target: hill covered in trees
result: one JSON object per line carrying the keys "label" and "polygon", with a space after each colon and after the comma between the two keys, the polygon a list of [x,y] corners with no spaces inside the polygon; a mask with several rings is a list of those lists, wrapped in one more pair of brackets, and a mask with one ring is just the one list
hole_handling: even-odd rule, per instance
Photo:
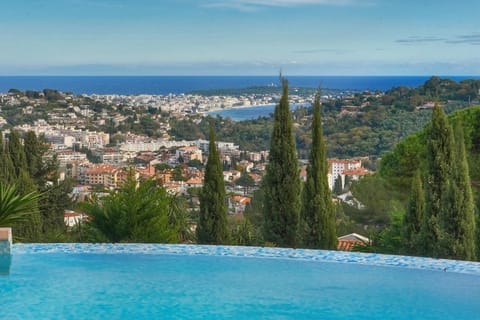
{"label": "hill covered in trees", "polygon": [[[398,142],[423,128],[430,121],[433,102],[437,101],[443,108],[447,114],[466,107],[479,100],[480,80],[465,80],[460,82],[433,77],[417,88],[401,87],[393,88],[385,93],[375,92],[369,92],[357,93],[323,102],[323,124],[328,153],[328,157],[336,157],[379,156],[388,151],[392,150]],[[238,122],[216,116],[215,121],[215,129],[219,140],[236,142],[243,149],[254,151],[269,149],[270,136],[273,128],[273,121],[272,117]],[[311,144],[310,128],[312,121],[312,108],[299,108],[293,111],[294,126],[297,148],[301,158],[307,159]],[[199,117],[197,120],[193,117],[179,120],[172,120],[170,134],[179,139],[191,139],[206,138],[208,134],[209,119]]]}
{"label": "hill covered in trees", "polygon": [[[430,122],[420,131],[399,142],[393,150],[385,154],[381,160],[379,172],[375,175],[362,180],[352,188],[354,195],[367,207],[362,210],[363,218],[370,217],[371,219],[363,222],[382,230],[374,236],[375,241],[371,250],[381,252],[405,254],[424,254],[422,248],[437,256],[458,258],[456,248],[463,248],[448,239],[452,236],[446,231],[453,222],[447,222],[452,212],[459,212],[453,219],[457,221],[463,214],[475,211],[474,219],[461,228],[477,229],[476,244],[477,250],[475,254],[465,254],[461,257],[471,259],[474,255],[478,256],[479,241],[478,236],[478,210],[480,203],[480,106],[475,106],[452,113],[449,117],[444,130],[438,123]],[[421,225],[424,218],[414,217],[417,209],[426,214],[431,221],[427,225],[436,229],[436,231],[421,230]],[[421,238],[422,231],[434,236],[432,238]],[[412,238],[410,233],[416,228],[418,238]],[[415,228],[405,229],[405,223],[418,226]],[[471,191],[473,199],[468,200]],[[468,204],[458,204],[465,200]],[[434,243],[439,243],[439,247],[435,247]],[[408,246],[405,241],[411,241]],[[449,209],[444,212],[442,208]]]}

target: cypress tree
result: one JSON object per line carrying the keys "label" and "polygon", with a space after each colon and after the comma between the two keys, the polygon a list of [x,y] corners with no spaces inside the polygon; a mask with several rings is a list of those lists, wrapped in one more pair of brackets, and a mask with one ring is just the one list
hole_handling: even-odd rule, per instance
{"label": "cypress tree", "polygon": [[0,179],[2,182],[9,183],[14,181],[15,179],[15,170],[12,161],[8,152],[8,145],[4,142],[3,138],[3,134],[4,133],[0,132]]}
{"label": "cypress tree", "polygon": [[[303,189],[302,224],[303,228],[302,232],[303,236],[303,242],[306,247],[325,249],[336,249],[337,242],[336,229],[335,208],[332,201],[332,196],[328,184],[328,166],[326,158],[326,150],[321,122],[320,95],[317,94],[313,107],[314,112],[313,116],[312,131],[312,146],[310,156],[309,164],[307,168],[307,180]],[[337,180],[341,182],[340,175]]]}
{"label": "cypress tree", "polygon": [[204,184],[200,196],[200,209],[199,222],[197,228],[197,237],[198,243],[205,244],[224,244],[228,242],[227,210],[226,201],[226,194],[223,176],[223,170],[215,141],[215,136],[212,123],[210,127],[209,155],[205,170]]}
{"label": "cypress tree", "polygon": [[442,240],[442,252],[443,256],[457,259],[474,260],[476,255],[475,252],[475,219],[474,206],[469,174],[468,164],[466,157],[463,129],[458,123],[455,127],[455,165],[451,181],[447,195],[447,201],[444,206],[445,210],[442,211],[443,215],[441,220],[442,228],[445,234]]}
{"label": "cypress tree", "polygon": [[12,161],[14,165],[14,170],[16,178],[20,177],[22,170],[27,170],[27,162],[23,146],[21,145],[19,134],[15,130],[11,130],[9,138],[8,147],[8,152]]}
{"label": "cypress tree", "polygon": [[30,176],[34,179],[38,178],[41,171],[42,165],[42,149],[41,151],[42,144],[33,131],[30,131],[25,134],[24,139],[24,151],[26,159],[27,168]]}
{"label": "cypress tree", "polygon": [[421,226],[423,222],[425,211],[425,195],[422,182],[420,171],[417,171],[413,179],[410,197],[408,207],[404,218],[403,233],[405,244],[405,251],[410,254],[417,254],[419,251]]}
{"label": "cypress tree", "polygon": [[274,125],[272,134],[269,161],[263,183],[264,193],[264,239],[279,246],[296,246],[299,220],[301,186],[300,181],[299,170],[292,121],[292,117],[290,112],[288,98],[288,81],[282,77],[283,93],[279,102],[276,106],[274,114]]}
{"label": "cypress tree", "polygon": [[338,195],[342,194],[343,190],[342,183],[342,179],[341,175],[337,175],[339,176],[335,179],[335,181],[333,189],[334,194]]}
{"label": "cypress tree", "polygon": [[421,238],[422,238],[420,252],[421,254],[438,257],[442,255],[440,242],[444,236],[442,229],[443,224],[441,220],[445,215],[444,210],[448,210],[446,207],[450,193],[451,178],[453,177],[454,155],[454,146],[453,131],[447,120],[446,116],[442,109],[437,105],[435,105],[432,116],[432,121],[426,132],[427,139],[426,158],[426,174],[425,187],[426,209],[422,225]]}

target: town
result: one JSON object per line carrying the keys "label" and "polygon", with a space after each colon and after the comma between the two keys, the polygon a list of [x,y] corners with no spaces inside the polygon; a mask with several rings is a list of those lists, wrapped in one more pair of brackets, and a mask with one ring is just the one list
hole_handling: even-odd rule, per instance
{"label": "town", "polygon": [[[0,126],[8,125],[22,135],[31,131],[51,145],[49,155],[58,161],[60,180],[70,179],[74,185],[71,196],[78,201],[89,198],[92,193],[99,194],[119,188],[125,180],[130,169],[134,168],[136,179],[155,179],[172,195],[187,196],[196,194],[192,191],[202,187],[204,174],[203,168],[208,156],[208,140],[203,139],[189,140],[177,140],[169,134],[171,118],[182,119],[220,109],[238,108],[276,103],[280,94],[257,94],[234,96],[206,96],[190,94],[171,95],[141,95],[133,96],[111,95],[76,95],[47,89],[40,92],[12,90],[0,95]],[[242,150],[238,145],[228,141],[217,141],[224,169],[223,174],[229,196],[228,201],[230,215],[242,215],[254,191],[258,189],[268,161],[268,150]],[[328,183],[332,191],[339,182],[343,191],[346,184],[370,173],[362,165],[362,158],[344,160],[329,159]],[[80,212],[66,210],[65,221],[71,228],[86,217]],[[289,96],[291,103],[312,103],[314,94]],[[125,123],[130,123],[133,129],[137,124],[143,129],[151,127],[154,132],[124,131]],[[190,210],[198,209],[199,202],[196,198],[189,200]],[[306,180],[306,165],[302,165],[300,175],[302,180]],[[339,97],[325,95],[321,98],[327,100]],[[2,132],[8,136],[9,128]]]}

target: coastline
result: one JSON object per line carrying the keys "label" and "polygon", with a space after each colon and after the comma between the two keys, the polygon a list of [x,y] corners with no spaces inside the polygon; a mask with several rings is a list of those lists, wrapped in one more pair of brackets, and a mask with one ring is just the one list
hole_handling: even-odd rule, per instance
{"label": "coastline", "polygon": [[206,111],[199,112],[200,114],[205,115],[206,115],[213,112],[218,112],[232,110],[245,109],[249,109],[257,107],[262,107],[273,106],[277,105],[274,103],[270,103],[272,104],[264,104],[245,106],[235,106],[223,108],[219,107],[213,108]]}

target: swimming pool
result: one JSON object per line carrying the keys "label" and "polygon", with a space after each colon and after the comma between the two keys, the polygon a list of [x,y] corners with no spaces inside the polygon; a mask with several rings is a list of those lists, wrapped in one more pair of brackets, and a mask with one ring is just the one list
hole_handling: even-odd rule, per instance
{"label": "swimming pool", "polygon": [[14,245],[10,272],[9,276],[0,276],[0,319],[262,319],[476,319],[480,312],[480,264],[445,260],[323,251],[242,247],[159,245],[112,245],[64,244],[58,245]]}

